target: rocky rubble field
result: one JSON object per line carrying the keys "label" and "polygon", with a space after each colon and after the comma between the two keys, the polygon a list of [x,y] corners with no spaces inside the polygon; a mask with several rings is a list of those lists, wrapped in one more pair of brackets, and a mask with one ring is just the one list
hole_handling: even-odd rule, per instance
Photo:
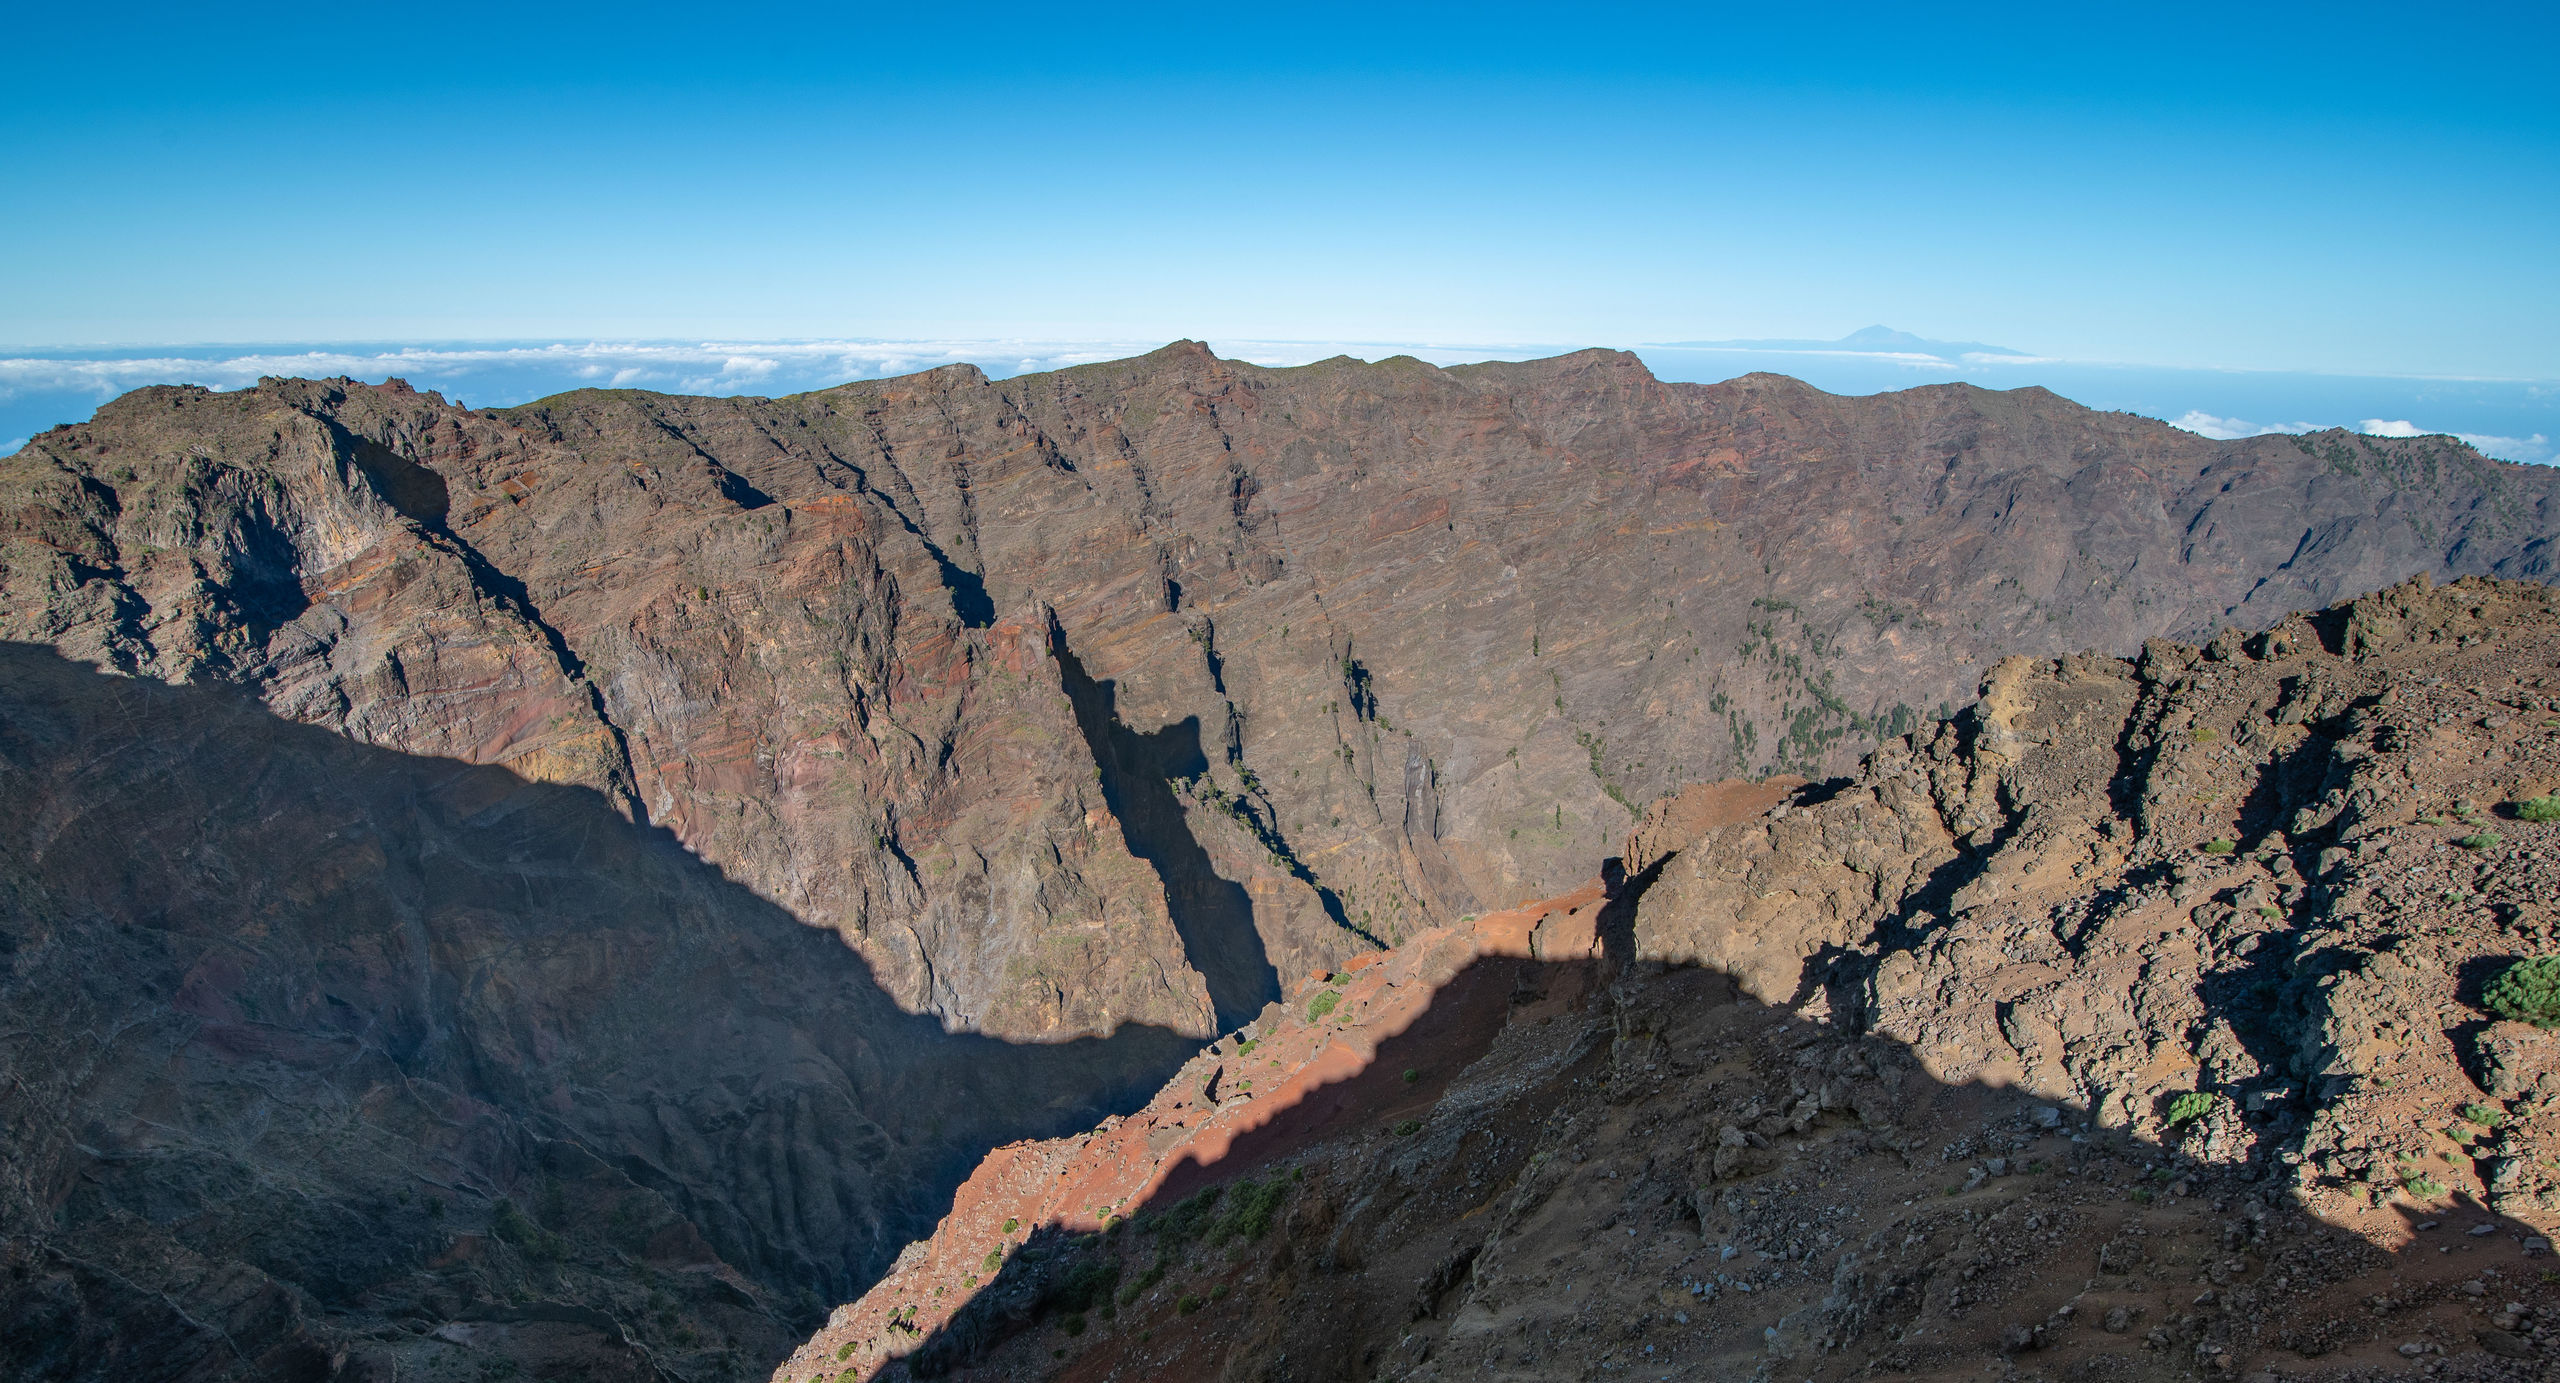
{"label": "rocky rubble field", "polygon": [[791,1383],[846,1377],[1317,1379],[2372,1378],[2547,1379],[2560,1348],[2560,1033],[2535,1025],[2516,962],[2554,953],[2560,828],[2542,797],[2560,785],[2560,605],[2538,585],[2417,582],[2195,648],[2154,641],[2139,658],[2014,659],[1993,669],[1974,709],[1880,749],[1850,780],[1721,789],[1649,812],[1622,872],[1569,897],[1446,927],[1294,993],[1179,1075],[1145,1111],[1078,1137],[999,1149],[966,1185],[949,1219],[775,1373]]}

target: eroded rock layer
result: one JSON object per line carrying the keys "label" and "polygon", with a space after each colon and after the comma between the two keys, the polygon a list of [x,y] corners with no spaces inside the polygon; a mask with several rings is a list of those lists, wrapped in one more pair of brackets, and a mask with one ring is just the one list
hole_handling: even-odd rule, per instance
{"label": "eroded rock layer", "polygon": [[[138,391],[0,461],[0,782],[5,1140],[6,1358],[37,1377],[113,1377],[148,1355],[182,1378],[410,1375],[419,1364],[711,1379],[769,1357],[926,1231],[984,1148],[1132,1111],[1204,1042],[1304,999],[1307,980],[1578,888],[1638,825],[1615,903],[1631,954],[1707,963],[1764,1003],[1843,1005],[1952,1073],[1959,1055],[2141,1135],[2145,1084],[2193,1069],[2280,1104],[2364,1071],[2375,1040],[2342,1028],[2294,1096],[2279,1096],[2282,1041],[2240,1024],[2181,1058],[2167,1034],[2229,998],[2161,983],[2130,959],[2164,889],[2138,842],[2198,815],[2208,777],[2244,811],[2283,782],[2178,743],[2166,663],[2111,661],[2165,635],[2204,640],[2408,574],[2545,576],[2557,476],[2483,459],[2450,439],[2204,438],[2042,394],[1950,387],[1850,400],[1775,378],[1667,386],[1618,353],[1444,370],[1405,360],[1260,370],[1182,344],[1141,359],[998,382],[963,367],[768,401],[589,391],[495,412],[344,380]],[[2310,874],[2298,841],[2368,819],[2324,786],[2281,851],[2240,850],[2259,892],[2215,925],[2238,936]],[[2032,931],[2062,870],[2122,875],[2061,945],[2104,978],[2072,980]],[[2217,729],[2249,753],[2344,715],[2354,677],[2323,670],[2264,730]],[[2406,591],[2323,656],[2348,657],[2447,626]],[[1837,797],[1761,819],[1754,793],[1847,770],[1882,743],[1881,764]],[[1550,956],[1499,951],[1477,996],[1562,995]],[[2110,722],[2144,740],[2141,774],[2089,746],[2027,754]],[[2279,648],[2220,637],[2213,669],[2313,657],[2295,624]],[[2004,665],[1974,720],[1942,724],[2005,652],[2066,661]],[[2352,1009],[2395,1033],[2415,1019],[2377,992]],[[2266,1139],[2215,1116],[2237,1157]],[[2213,984],[2266,982],[2222,957]],[[2500,1193],[2543,1194],[2522,1163]],[[2510,1084],[2534,1048],[2508,1033]]]}
{"label": "eroded rock layer", "polygon": [[[1198,1059],[1142,1111],[1070,1138],[1001,1148],[966,1183],[951,1216],[775,1373],[784,1381],[944,1376],[1021,1379],[1920,1378],[2547,1378],[2560,1348],[2560,1033],[2520,1021],[2513,965],[2560,948],[2560,600],[2539,584],[2421,581],[2199,648],[2155,640],[2139,657],[2005,660],[1962,717],[1883,745],[1854,776],[1817,787],[1723,785],[1656,806],[1632,837],[1643,868],[1546,903],[1431,932],[1319,984]],[[2545,985],[2543,1021],[2560,1024],[2560,989]]]}
{"label": "eroded rock layer", "polygon": [[[585,391],[506,411],[469,412],[399,386],[276,380],[233,394],[144,389],[0,462],[0,631],[118,671],[242,681],[281,714],[390,749],[504,764],[530,779],[590,785],[797,916],[843,935],[902,1006],[978,1032],[1045,1040],[1139,1021],[1205,1036],[1246,1018],[1288,982],[1426,926],[1574,887],[1613,848],[1636,807],[1696,780],[1846,770],[1867,749],[1962,704],[1989,660],[2211,635],[2425,572],[2540,577],[2555,528],[2552,473],[2483,459],[2450,439],[2381,440],[2336,433],[2217,442],[2044,394],[1950,386],[1847,399],[1765,375],[1709,387],[1661,383],[1621,353],[1443,370],[1410,360],[1260,370],[1182,344],[1141,359],[995,382],[964,366],[771,401]],[[1240,927],[1259,941],[1269,972],[1215,954]]]}

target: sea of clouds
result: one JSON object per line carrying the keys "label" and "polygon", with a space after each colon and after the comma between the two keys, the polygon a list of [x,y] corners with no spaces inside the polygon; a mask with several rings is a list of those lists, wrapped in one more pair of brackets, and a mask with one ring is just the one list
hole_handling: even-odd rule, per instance
{"label": "sea of clouds", "polygon": [[[0,351],[0,456],[13,452],[44,427],[85,420],[100,403],[145,384],[189,383],[227,391],[271,376],[397,378],[477,406],[506,406],[580,388],[626,388],[690,394],[776,396],[963,363],[1001,378],[1143,354],[1164,344],[1156,341],[848,340],[816,341],[633,341],[332,344]],[[1635,347],[1663,379],[1712,382],[1759,370],[1789,374],[1836,393],[1868,393],[1950,381],[2004,389],[2036,384],[2095,407],[2140,412],[2201,435],[2222,439],[2341,425],[2384,437],[2450,432],[2489,455],[2531,463],[2560,460],[2560,386],[2549,382],[2322,375],[2091,364],[2016,353],[1764,347],[1740,344]],[[1568,344],[1212,340],[1221,356],[1272,366],[1298,365],[1339,354],[1374,360],[1401,353],[1443,365],[1490,359],[1525,359],[1572,349]]]}

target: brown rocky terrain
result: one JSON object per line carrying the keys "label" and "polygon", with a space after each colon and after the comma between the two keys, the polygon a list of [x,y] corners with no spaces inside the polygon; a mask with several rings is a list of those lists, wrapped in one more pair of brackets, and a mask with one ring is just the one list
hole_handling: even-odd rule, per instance
{"label": "brown rocky terrain", "polygon": [[[8,649],[7,987],[5,1244],[30,1329],[4,1338],[12,1365],[39,1377],[121,1377],[102,1340],[161,1340],[177,1378],[497,1366],[707,1379],[751,1369],[890,1266],[987,1147],[1127,1114],[1197,1049],[1318,975],[1589,879],[1651,800],[1730,777],[1828,776],[1956,711],[1989,661],[2253,627],[2408,574],[2547,576],[2556,477],[2431,437],[2209,440],[2043,394],[1951,387],[1842,399],[1775,377],[1668,386],[1613,352],[1446,370],[1407,360],[1259,370],[1181,344],[1137,360],[995,382],[963,367],[768,401],[589,391],[495,412],[344,380],[138,391],[0,461],[0,634]],[[1737,942],[1706,920],[1645,933],[1754,987],[1855,973],[1883,876],[1817,877],[1826,929]],[[1962,827],[1885,814],[1905,868],[2009,840],[1992,791]],[[2116,1081],[2129,1058],[2064,1036],[2038,1078]],[[1682,873],[1665,863],[1655,890],[1711,915],[1750,883]],[[1647,855],[1726,815],[1712,805],[1650,821]],[[1927,984],[1953,950],[1875,980]]]}
{"label": "brown rocky terrain", "polygon": [[904,1008],[997,1036],[1050,1039],[1142,1021],[1204,1036],[1245,1021],[1288,980],[1455,916],[1566,890],[1593,873],[1639,806],[1697,780],[1846,770],[1869,747],[1963,703],[1987,662],[2255,625],[2408,575],[2545,575],[2560,476],[2479,457],[2451,439],[2263,438],[2221,443],[2042,393],[1949,386],[1849,399],[1766,375],[1715,386],[1667,385],[1613,352],[1444,370],[1406,359],[1261,370],[1181,344],[1141,359],[993,382],[965,366],[772,401],[589,391],[488,413],[389,386],[277,380],[234,394],[144,389],[0,463],[0,632],[124,672],[241,681],[282,715],[403,752],[505,764],[530,779],[590,785],[797,916],[845,936]]}
{"label": "brown rocky terrain", "polygon": [[2560,953],[2560,825],[2511,808],[2560,787],[2560,600],[2539,584],[2418,582],[2197,648],[2156,640],[2138,657],[2005,660],[1964,716],[1884,745],[1852,777],[1819,787],[1722,785],[1655,808],[1638,832],[1637,875],[1431,932],[1316,983],[1197,1058],[1144,1109],[1069,1138],[999,1148],[969,1179],[942,1225],[776,1371],[777,1379],[1809,1378],[2548,1378],[2560,1341],[2560,1035],[2486,1012],[2482,986],[2518,957]]}
{"label": "brown rocky terrain", "polygon": [[0,784],[13,811],[0,840],[0,1013],[0,1373],[13,1378],[461,1378],[514,1360],[544,1377],[727,1377],[771,1359],[821,1310],[827,1283],[859,1291],[988,1143],[1088,1124],[1152,1085],[1197,1044],[1159,1028],[1061,1044],[1005,1044],[898,1011],[853,954],[579,788],[530,782],[502,768],[392,753],[280,719],[234,691],[104,676],[36,648],[0,646]]}

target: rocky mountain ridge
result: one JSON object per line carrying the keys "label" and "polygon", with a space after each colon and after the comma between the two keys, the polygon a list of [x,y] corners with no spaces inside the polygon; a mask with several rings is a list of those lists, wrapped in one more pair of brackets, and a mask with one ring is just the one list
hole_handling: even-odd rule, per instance
{"label": "rocky mountain ridge", "polygon": [[2510,809],[2560,787],[2560,603],[2541,585],[2419,582],[2198,648],[2156,640],[2139,658],[2008,659],[1964,717],[1884,746],[1846,781],[1709,789],[1650,813],[1627,874],[1546,903],[1441,929],[1315,984],[1195,1060],[1142,1111],[1070,1138],[1000,1148],[972,1175],[941,1227],[782,1366],[775,1378],[1248,1379],[1959,1377],[2543,1378],[2560,1343],[2551,1236],[2560,1226],[2560,1034],[2497,1016],[2484,991],[2520,957],[2560,953],[2560,811]]}
{"label": "rocky mountain ridge", "polygon": [[[238,393],[144,389],[0,462],[0,637],[8,638],[5,782],[10,1190],[1,1211],[30,1371],[83,1379],[132,1363],[100,1342],[147,1341],[177,1377],[372,1376],[437,1359],[633,1377],[720,1378],[774,1355],[925,1232],[984,1148],[1131,1113],[1198,1048],[1321,973],[1586,880],[1650,801],[1738,772],[1822,778],[1953,712],[1997,652],[2135,651],[2146,637],[2251,625],[2409,572],[2545,574],[2555,478],[2436,439],[2204,439],[2041,394],[1950,387],[1844,400],[1775,377],[1667,386],[1612,352],[1446,371],[1407,360],[1258,370],[1183,344],[1138,360],[998,382],[961,368],[766,401],[590,391],[505,411],[464,410],[402,386],[274,379]],[[1820,875],[1830,926],[1804,955],[1665,924],[1664,941],[1773,985],[1859,946],[1862,879]],[[1914,860],[2008,828],[1992,788],[1982,825],[1878,817]],[[1664,894],[1759,905],[1669,862]],[[2119,1072],[2064,1039],[2055,1068],[2097,1082]],[[1661,854],[1690,829],[1675,812],[1646,823]]]}
{"label": "rocky mountain ridge", "polygon": [[[395,385],[276,380],[233,394],[143,389],[0,464],[0,632],[123,672],[240,681],[282,715],[399,751],[503,764],[533,780],[586,784],[860,952],[903,1007],[996,1036],[1048,1039],[1142,1022],[1206,1036],[1250,1017],[1278,983],[1459,915],[1565,890],[1597,868],[1637,807],[1695,780],[1845,770],[1870,746],[1960,705],[1990,659],[2206,635],[2428,572],[2536,577],[2547,572],[2555,477],[2438,440],[2317,435],[2216,442],[2043,394],[1947,386],[1847,399],[1765,375],[1714,386],[1666,385],[1614,352],[1444,370],[1408,360],[1260,370],[1183,343],[1141,359],[993,382],[964,366],[771,401],[586,391],[503,411],[466,411]],[[1269,962],[1208,986],[1206,955],[1232,948],[1199,930],[1251,933]]]}

